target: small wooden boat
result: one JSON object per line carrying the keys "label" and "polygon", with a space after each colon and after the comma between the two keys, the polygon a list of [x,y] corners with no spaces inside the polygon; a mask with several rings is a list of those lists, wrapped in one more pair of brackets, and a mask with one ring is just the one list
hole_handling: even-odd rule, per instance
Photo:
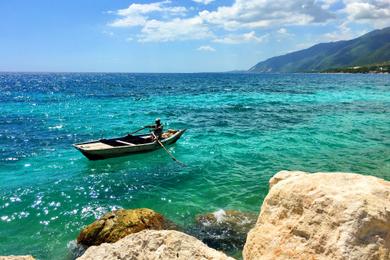
{"label": "small wooden boat", "polygon": [[[142,153],[152,151],[161,148],[161,146],[152,136],[152,134],[134,135],[128,135],[117,138],[108,139],[104,139],[74,144],[72,145],[81,152],[86,157],[91,160],[98,160],[122,156],[138,153]],[[169,145],[175,143],[182,135],[187,129],[179,130],[174,130],[170,129],[162,134],[160,141],[163,145]]]}

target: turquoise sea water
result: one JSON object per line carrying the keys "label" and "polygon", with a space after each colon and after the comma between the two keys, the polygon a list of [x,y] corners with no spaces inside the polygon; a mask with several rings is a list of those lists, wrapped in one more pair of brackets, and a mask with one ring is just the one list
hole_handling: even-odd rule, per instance
{"label": "turquoise sea water", "polygon": [[[82,227],[111,209],[147,207],[154,209],[182,226],[192,225],[195,215],[221,209],[232,209],[257,212],[268,190],[268,179],[279,170],[330,171],[345,171],[373,175],[390,180],[390,75],[256,74],[49,74],[4,73],[0,76],[0,255],[19,254],[31,254],[41,259],[67,259],[69,252],[68,243],[75,239]],[[171,160],[163,150],[150,153],[101,161],[89,161],[70,145],[75,142],[122,135],[154,121],[159,116],[168,128],[188,128],[188,132],[168,150],[189,166],[182,167]]]}

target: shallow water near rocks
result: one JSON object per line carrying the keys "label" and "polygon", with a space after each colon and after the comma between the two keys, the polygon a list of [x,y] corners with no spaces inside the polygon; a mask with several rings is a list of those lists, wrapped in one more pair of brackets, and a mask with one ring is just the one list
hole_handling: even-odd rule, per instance
{"label": "shallow water near rocks", "polygon": [[[75,73],[53,74],[2,73],[0,80],[0,255],[19,254],[31,254],[40,259],[65,259],[69,257],[68,243],[76,238],[81,228],[111,209],[147,207],[154,209],[184,227],[193,225],[195,215],[222,209],[233,209],[258,213],[262,201],[268,191],[268,179],[279,170],[328,171],[342,171],[368,174],[390,180],[390,75],[258,74],[79,74]],[[168,128],[189,128],[184,136],[168,149],[179,159],[186,163],[188,167],[182,167],[171,160],[163,150],[137,155],[101,161],[89,161],[70,145],[75,142],[123,135],[153,121],[159,116]]]}

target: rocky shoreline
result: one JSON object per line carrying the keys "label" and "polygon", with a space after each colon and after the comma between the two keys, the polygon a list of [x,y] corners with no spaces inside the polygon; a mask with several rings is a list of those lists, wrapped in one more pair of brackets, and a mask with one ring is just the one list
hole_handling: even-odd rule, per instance
{"label": "rocky shoreline", "polygon": [[[195,222],[197,231],[180,228],[160,214],[150,209],[122,209],[108,213],[83,229],[76,240],[79,246],[77,260],[98,259],[234,259],[219,250],[243,249],[243,259],[390,259],[390,182],[375,177],[349,173],[308,173],[296,171],[281,171],[271,178],[269,192],[261,207],[260,215],[232,210],[222,210],[197,216]],[[0,259],[34,259],[29,256],[18,258],[12,257],[0,257]]]}

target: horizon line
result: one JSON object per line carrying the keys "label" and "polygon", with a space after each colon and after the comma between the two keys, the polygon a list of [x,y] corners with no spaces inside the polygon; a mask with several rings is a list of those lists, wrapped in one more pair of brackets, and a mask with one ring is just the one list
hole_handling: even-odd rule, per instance
{"label": "horizon line", "polygon": [[221,71],[212,71],[206,72],[208,71],[201,72],[203,71],[197,72],[139,72],[119,71],[16,71],[10,70],[12,71],[4,71],[0,70],[0,73],[38,73],[36,74],[43,73],[41,74],[54,73],[83,73],[87,74],[88,72],[89,74],[96,73],[102,73],[109,74],[109,73],[116,74],[195,74],[208,73],[212,74],[225,73],[244,73],[249,71],[247,70],[241,70]]}

